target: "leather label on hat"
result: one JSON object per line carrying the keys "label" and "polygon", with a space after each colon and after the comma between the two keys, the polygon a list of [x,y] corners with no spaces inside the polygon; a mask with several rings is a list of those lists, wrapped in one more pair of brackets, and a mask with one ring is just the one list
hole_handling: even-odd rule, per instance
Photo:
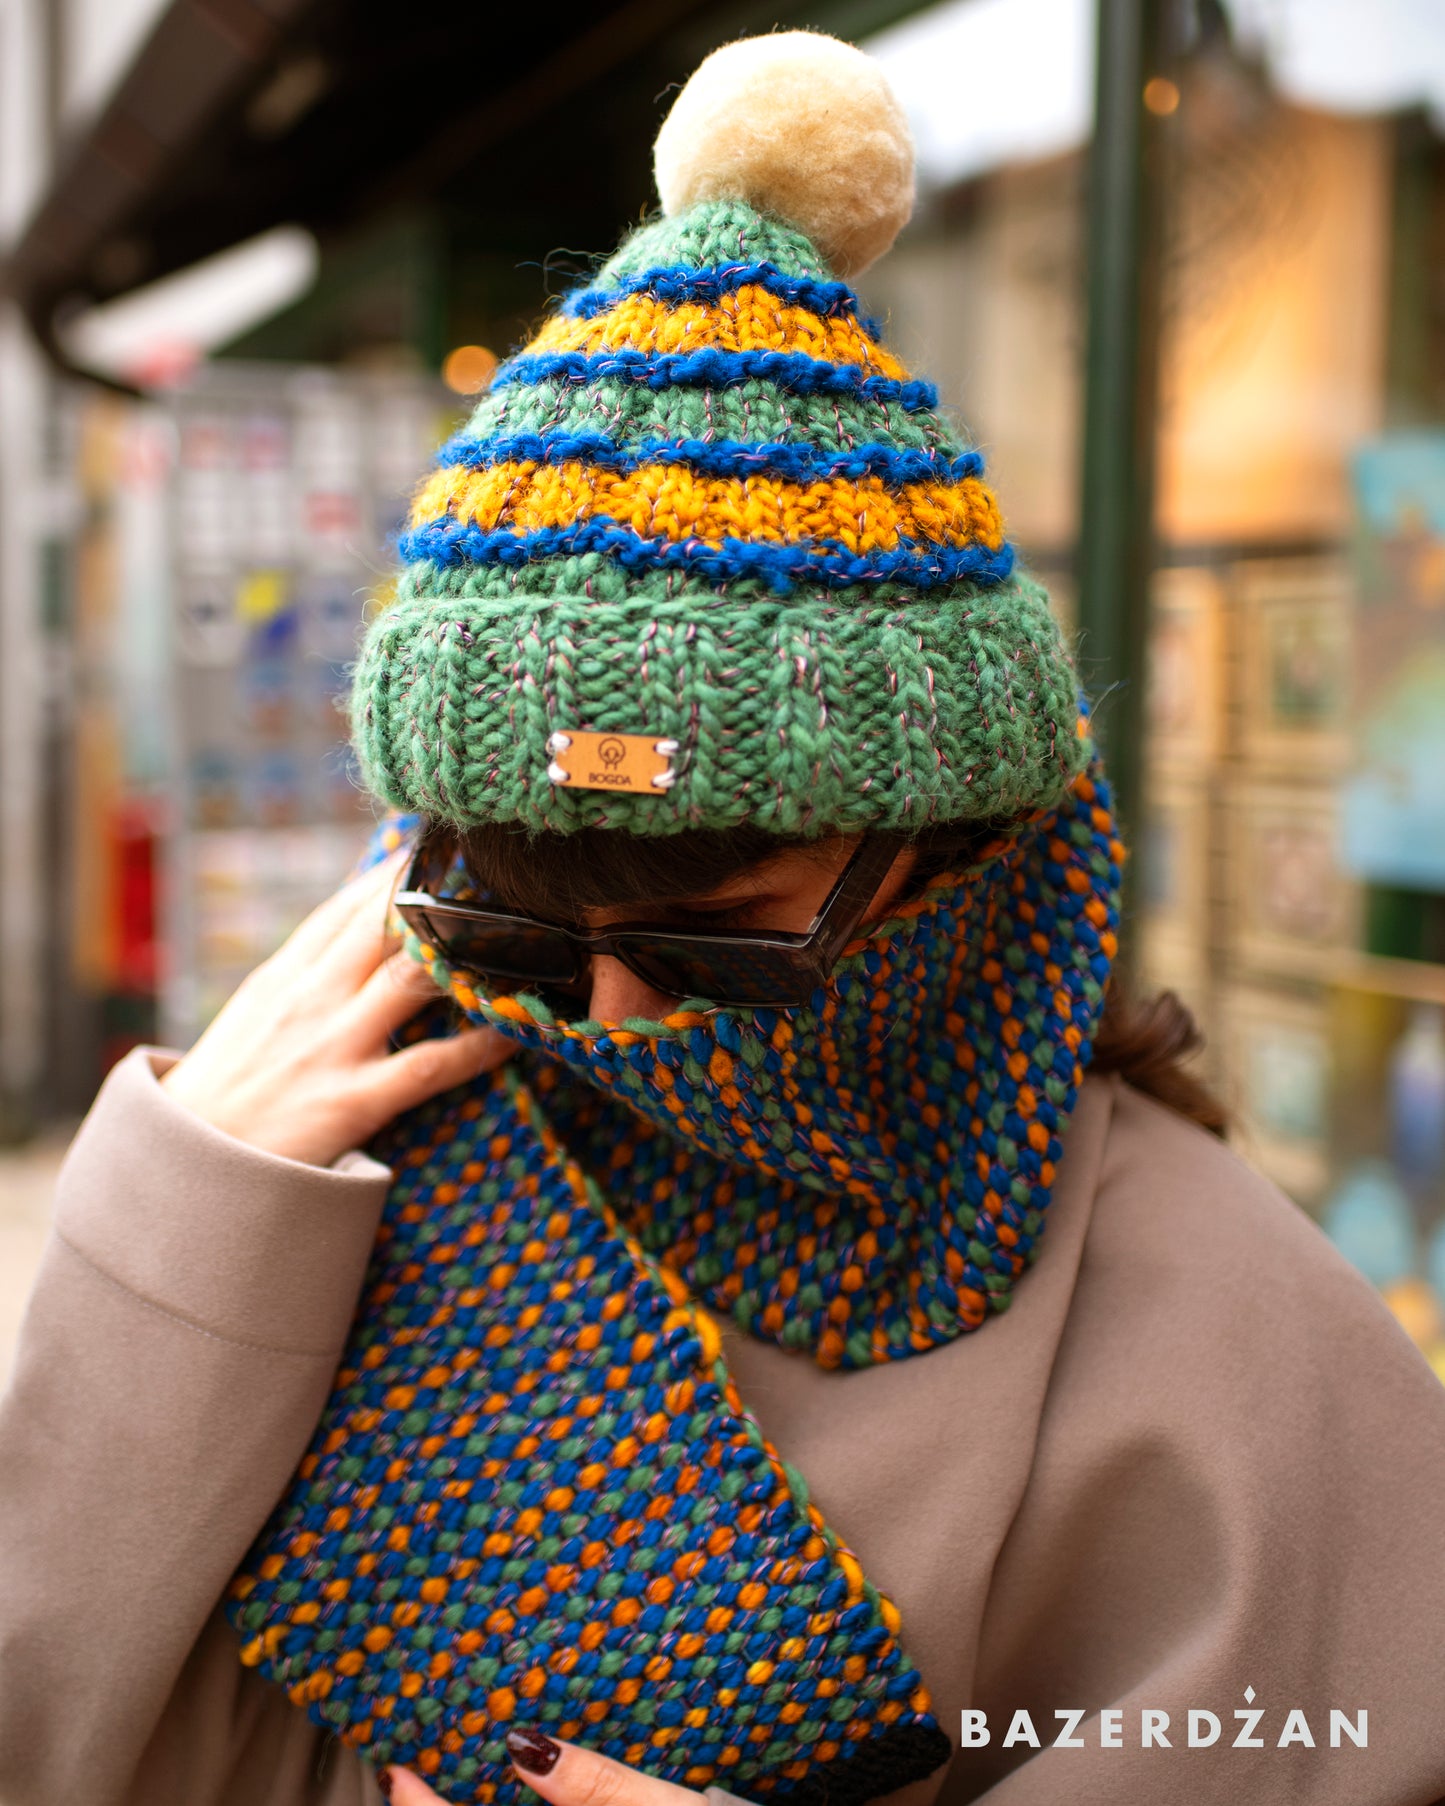
{"label": "leather label on hat", "polygon": [[582,732],[568,729],[551,734],[546,749],[551,759],[547,775],[554,784],[571,787],[657,795],[672,786],[675,778],[672,761],[678,750],[678,741],[651,734]]}

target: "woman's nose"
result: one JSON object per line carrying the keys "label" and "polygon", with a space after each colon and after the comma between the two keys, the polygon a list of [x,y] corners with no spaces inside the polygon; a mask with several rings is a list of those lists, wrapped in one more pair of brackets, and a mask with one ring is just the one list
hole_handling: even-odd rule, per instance
{"label": "woman's nose", "polygon": [[590,963],[590,990],[588,1012],[593,1021],[615,1022],[634,1017],[659,1020],[676,1010],[677,999],[653,989],[611,955],[593,954]]}

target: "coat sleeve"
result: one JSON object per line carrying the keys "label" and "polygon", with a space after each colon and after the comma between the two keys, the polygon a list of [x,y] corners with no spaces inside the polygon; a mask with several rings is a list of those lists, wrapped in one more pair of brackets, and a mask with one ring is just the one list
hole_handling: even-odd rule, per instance
{"label": "coat sleeve", "polygon": [[175,1102],[157,1080],[175,1057],[141,1048],[109,1076],[61,1168],[52,1224],[0,1416],[0,1798],[9,1806],[154,1806],[161,1801],[210,1806],[265,1799],[279,1806],[357,1806],[380,1799],[368,1770],[237,1660],[237,1647],[217,1606],[226,1584],[303,1453],[334,1377],[389,1184],[389,1169],[358,1153],[325,1170],[261,1152],[223,1135]]}
{"label": "coat sleeve", "polygon": [[1209,1138],[1126,1089],[1121,1095],[1069,1318],[1058,1348],[1030,1479],[991,1576],[971,1706],[985,1715],[960,1729],[990,1741],[959,1749],[941,1797],[943,1806],[1053,1806],[1268,1806],[1294,1799],[1320,1806],[1435,1806],[1445,1795],[1445,1390],[1370,1288],[1294,1205]]}

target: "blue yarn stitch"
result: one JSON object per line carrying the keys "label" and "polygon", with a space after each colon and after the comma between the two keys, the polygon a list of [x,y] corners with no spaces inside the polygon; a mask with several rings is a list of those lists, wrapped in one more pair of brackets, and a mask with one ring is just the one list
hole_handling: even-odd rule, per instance
{"label": "blue yarn stitch", "polygon": [[1014,553],[1007,543],[994,553],[979,545],[920,549],[909,543],[896,550],[857,555],[837,540],[820,539],[780,546],[727,537],[719,545],[647,538],[602,517],[567,528],[548,527],[521,533],[504,530],[487,531],[445,515],[400,536],[399,549],[403,560],[445,566],[467,563],[520,565],[549,556],[602,554],[631,571],[682,569],[718,583],[753,578],[766,582],[775,594],[789,594],[799,580],[839,589],[867,582],[900,581],[928,590],[968,577],[984,584],[1003,580],[1012,570]]}
{"label": "blue yarn stitch", "polygon": [[647,292],[666,302],[714,304],[724,295],[745,286],[759,286],[787,304],[803,307],[825,317],[855,316],[869,336],[882,336],[879,323],[858,313],[858,298],[847,284],[783,272],[774,262],[766,261],[696,269],[685,265],[657,266],[637,273],[616,284],[585,286],[572,291],[564,297],[559,310],[568,317],[593,318],[634,294]]}
{"label": "blue yarn stitch", "polygon": [[492,389],[513,384],[534,384],[557,378],[579,384],[618,378],[660,390],[675,386],[732,387],[754,379],[773,382],[781,389],[798,394],[856,394],[865,399],[897,402],[907,413],[936,409],[939,394],[933,384],[918,380],[901,381],[867,373],[858,365],[840,365],[801,354],[770,351],[732,351],[705,347],[695,352],[655,354],[626,349],[595,353],[524,354],[501,366],[493,380]]}
{"label": "blue yarn stitch", "polygon": [[953,483],[983,475],[984,459],[976,449],[951,457],[934,449],[904,449],[873,443],[835,449],[815,442],[751,443],[727,440],[645,440],[629,448],[601,434],[551,431],[543,433],[528,432],[497,438],[478,438],[461,432],[446,443],[436,456],[438,466],[464,466],[480,470],[513,461],[555,465],[576,461],[625,474],[654,463],[685,465],[705,475],[729,478],[768,474],[799,482],[837,477],[856,479],[877,475],[894,485],[930,481]]}

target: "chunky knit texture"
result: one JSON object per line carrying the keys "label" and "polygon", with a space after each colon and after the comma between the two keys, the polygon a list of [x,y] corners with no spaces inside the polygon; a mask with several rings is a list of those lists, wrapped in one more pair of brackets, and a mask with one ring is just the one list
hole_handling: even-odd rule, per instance
{"label": "chunky knit texture", "polygon": [[743,1012],[687,1003],[664,1024],[556,1021],[538,998],[487,997],[412,937],[410,944],[465,1012],[566,1063],[581,1080],[552,1111],[569,1149],[610,1194],[617,1173],[632,1199],[626,1218],[648,1250],[749,1332],[810,1353],[824,1366],[861,1366],[915,1355],[976,1327],[1008,1303],[1017,1277],[1033,1259],[1061,1148],[1059,1138],[1090,1050],[1116,943],[1119,857],[1106,784],[1097,767],[1078,779],[1068,799],[964,881],[947,880],[862,941],[804,1007]]}
{"label": "chunky knit texture", "polygon": [[[1018,813],[1056,806],[1080,768],[1075,683],[1043,590],[1017,571],[978,454],[953,437],[929,384],[911,378],[802,234],[738,201],[707,201],[636,232],[590,284],[565,298],[530,345],[502,368],[465,431],[451,442],[415,502],[396,599],[370,627],[352,698],[355,739],[370,786],[393,804],[461,825],[504,820],[559,831],[600,824],[650,834],[751,822],[790,836]],[[679,742],[676,782],[653,795],[597,793],[552,782],[547,739],[567,730],[650,735]]]}
{"label": "chunky knit texture", "polygon": [[251,1662],[372,1760],[412,1763],[456,1801],[517,1798],[502,1739],[515,1722],[538,1726],[695,1789],[716,1782],[749,1798],[858,1803],[932,1772],[950,1755],[897,1619],[749,1415],[727,1373],[713,1311],[832,1368],[917,1356],[974,1329],[1002,1308],[1037,1251],[1067,1118],[1089,1055],[1115,948],[1120,857],[1102,776],[1091,766],[1063,802],[972,871],[945,879],[857,940],[806,1007],[740,1012],[688,1001],[662,1022],[560,1022],[536,998],[483,995],[412,941],[457,1005],[519,1043],[515,1058],[482,1086],[434,1100],[384,1134],[375,1151],[398,1169],[352,1339],[310,1453],[234,1584],[231,1611]]}
{"label": "chunky knit texture", "polygon": [[413,1764],[451,1800],[523,1800],[502,1741],[513,1724],[528,1722],[694,1788],[717,1781],[761,1797],[790,1797],[816,1764],[829,1771],[829,1797],[847,1797],[850,1759],[888,1733],[887,1790],[932,1771],[949,1755],[920,1678],[899,1649],[897,1612],[875,1592],[743,1406],[722,1362],[716,1325],[616,1222],[558,1143],[545,1114],[556,1073],[524,1083],[508,1069],[490,1094],[438,1101],[415,1114],[382,1151],[401,1168],[353,1343],[301,1475],[232,1591],[243,1662],[262,1665],[298,1703],[375,1761]]}

